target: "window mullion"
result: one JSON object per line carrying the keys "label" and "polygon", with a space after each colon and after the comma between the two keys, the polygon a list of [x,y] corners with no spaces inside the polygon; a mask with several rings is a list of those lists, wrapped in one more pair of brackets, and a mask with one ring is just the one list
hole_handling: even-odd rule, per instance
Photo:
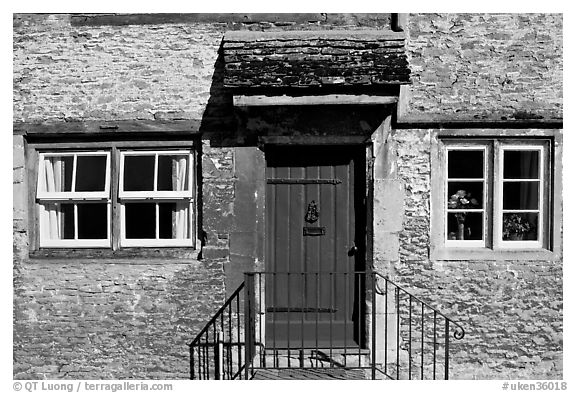
{"label": "window mullion", "polygon": [[503,184],[502,180],[503,174],[503,166],[501,150],[501,145],[499,141],[495,140],[492,145],[491,161],[493,166],[492,170],[490,171],[492,178],[491,184],[493,185],[492,212],[493,212],[492,221],[490,226],[492,231],[492,248],[498,247],[501,245],[502,231],[502,225],[503,191]]}
{"label": "window mullion", "polygon": [[[157,152],[155,153],[154,172],[154,182],[153,186],[154,194],[156,194],[158,187],[158,174],[159,156]],[[158,240],[159,238],[159,204],[156,200],[155,207],[155,239]]]}
{"label": "window mullion", "polygon": [[109,196],[112,205],[111,220],[109,224],[111,227],[112,245],[112,249],[116,250],[120,248],[120,238],[122,231],[122,216],[120,206],[120,201],[119,197],[121,185],[123,178],[122,172],[123,162],[120,156],[120,152],[115,145],[111,149],[110,165],[111,169],[110,182],[110,192]]}
{"label": "window mullion", "polygon": [[72,177],[71,192],[75,192],[76,177],[77,159],[77,154],[74,154],[73,157],[73,162]]}
{"label": "window mullion", "polygon": [[77,240],[78,240],[78,203],[75,203],[73,204],[74,208],[73,210],[74,214],[74,239]]}
{"label": "window mullion", "polygon": [[155,204],[155,221],[156,225],[155,232],[155,238],[157,241],[160,237],[159,236],[159,204],[157,201]]}
{"label": "window mullion", "polygon": [[158,162],[159,156],[158,158],[158,153],[155,153],[154,172],[154,176],[153,191],[155,192],[157,191],[158,173]]}

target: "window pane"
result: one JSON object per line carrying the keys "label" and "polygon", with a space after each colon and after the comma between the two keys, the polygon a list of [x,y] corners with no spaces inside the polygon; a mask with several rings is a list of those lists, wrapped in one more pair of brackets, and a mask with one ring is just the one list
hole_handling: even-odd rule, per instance
{"label": "window pane", "polygon": [[539,188],[539,182],[503,182],[503,208],[507,210],[537,210],[539,206],[538,194]]}
{"label": "window pane", "polygon": [[447,238],[449,240],[482,240],[484,231],[483,226],[483,218],[484,216],[482,212],[474,213],[469,212],[467,213],[448,213]]}
{"label": "window pane", "polygon": [[107,239],[107,228],[108,224],[107,213],[107,203],[84,203],[77,205],[78,219],[78,239]]}
{"label": "window pane", "polygon": [[504,178],[509,179],[539,179],[539,151],[518,151],[504,150]]}
{"label": "window pane", "polygon": [[74,239],[74,204],[51,203],[45,205],[46,212],[41,218],[46,222],[42,222],[41,229],[45,237],[49,239],[59,240],[62,239]]}
{"label": "window pane", "polygon": [[124,191],[152,191],[154,188],[154,168],[155,156],[153,155],[139,156],[126,155],[124,158],[124,175],[123,186]]}
{"label": "window pane", "polygon": [[448,178],[484,178],[484,150],[448,150]]}
{"label": "window pane", "polygon": [[188,156],[184,155],[158,155],[158,181],[157,190],[162,191],[181,191],[188,190],[188,180],[189,176],[188,169]]}
{"label": "window pane", "polygon": [[126,239],[155,239],[156,213],[155,203],[129,203],[125,205],[125,217]]}
{"label": "window pane", "polygon": [[72,189],[73,163],[73,156],[61,156],[57,157],[51,156],[53,157],[46,157],[44,161],[44,173],[42,174],[43,178],[40,184],[42,191],[51,192],[70,192]]}
{"label": "window pane", "polygon": [[74,239],[74,204],[61,204],[61,224],[62,226],[61,231],[62,239]]}
{"label": "window pane", "polygon": [[76,184],[75,191],[104,191],[106,182],[106,166],[107,156],[89,156],[79,155],[77,157],[76,180]]}
{"label": "window pane", "polygon": [[503,236],[503,240],[509,241],[538,240],[538,219],[539,213],[503,213],[503,226],[502,230]]}
{"label": "window pane", "polygon": [[159,203],[159,237],[162,239],[189,239],[189,208],[190,204],[186,202],[180,202],[176,203]]}
{"label": "window pane", "polygon": [[483,192],[484,184],[481,182],[448,182],[448,209],[483,209]]}

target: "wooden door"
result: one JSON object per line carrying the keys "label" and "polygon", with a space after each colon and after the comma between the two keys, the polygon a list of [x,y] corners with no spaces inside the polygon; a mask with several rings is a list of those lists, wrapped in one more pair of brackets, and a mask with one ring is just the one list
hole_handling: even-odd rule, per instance
{"label": "wooden door", "polygon": [[279,147],[267,149],[266,227],[267,233],[266,270],[271,273],[266,275],[266,340],[269,345],[279,348],[322,347],[339,347],[357,345],[363,304],[363,276],[353,273],[364,269],[363,255],[364,245],[364,168],[363,149],[356,147],[316,147]]}

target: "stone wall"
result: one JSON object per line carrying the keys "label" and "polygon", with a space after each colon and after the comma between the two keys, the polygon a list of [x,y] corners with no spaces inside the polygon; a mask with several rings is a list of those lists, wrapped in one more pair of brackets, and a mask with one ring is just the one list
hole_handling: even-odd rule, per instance
{"label": "stone wall", "polygon": [[562,54],[563,50],[562,32],[563,24],[562,14],[410,14],[407,22],[408,42],[408,57],[411,70],[412,86],[408,87],[409,95],[405,116],[425,119],[429,121],[435,118],[486,119],[498,120],[507,119],[551,119],[562,118],[563,72]]}
{"label": "stone wall", "polygon": [[14,261],[18,261],[26,258],[28,249],[28,241],[27,237],[28,225],[28,200],[26,168],[25,157],[25,142],[23,137],[19,135],[14,135],[13,138],[13,226],[13,247]]}
{"label": "stone wall", "polygon": [[225,299],[223,283],[223,259],[218,260],[188,261],[178,264],[163,260],[151,265],[150,260],[134,261],[129,264],[73,261],[58,263],[40,260],[23,264],[21,272],[14,279],[14,379],[57,379],[64,378],[87,379],[185,379],[189,377],[189,357],[187,345],[206,323],[206,316],[215,312]]}
{"label": "stone wall", "polygon": [[68,15],[19,16],[14,17],[14,121],[62,121],[156,119],[170,118],[201,119],[210,96],[210,89],[219,47],[224,30],[211,24],[184,25],[180,24],[113,26],[71,26]]}

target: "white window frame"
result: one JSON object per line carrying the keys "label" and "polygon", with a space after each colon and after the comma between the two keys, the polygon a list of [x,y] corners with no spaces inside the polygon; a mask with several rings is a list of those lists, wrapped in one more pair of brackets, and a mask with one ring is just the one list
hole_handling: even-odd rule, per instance
{"label": "white window frame", "polygon": [[[110,186],[111,158],[109,151],[95,150],[94,151],[56,152],[45,152],[39,153],[39,163],[37,175],[37,193],[39,220],[39,233],[40,247],[59,248],[99,248],[111,246],[111,209]],[[78,204],[85,203],[91,203],[85,201],[100,201],[107,204],[107,230],[105,239],[78,239]],[[105,187],[105,191],[91,191],[75,192],[77,156],[106,156]],[[46,208],[47,204],[59,203],[73,204],[74,208],[74,239],[51,239],[43,230],[44,226],[44,221],[48,219],[48,212]],[[44,182],[43,178],[46,172],[45,163],[45,158],[54,157],[69,157],[73,156],[72,183],[72,190],[63,192],[51,192],[45,191]],[[57,213],[61,217],[61,211]]]}
{"label": "white window frame", "polygon": [[[110,198],[110,151],[94,150],[96,151],[66,152],[53,152],[39,153],[39,169],[37,177],[37,198],[43,200],[98,200]],[[104,191],[91,191],[77,192],[75,191],[77,160],[77,156],[106,156],[105,188]],[[54,192],[44,191],[44,187],[43,176],[46,170],[45,165],[45,158],[54,157],[69,157],[73,157],[72,191]]]}
{"label": "white window frame", "polygon": [[[44,225],[40,224],[40,247],[61,248],[109,248],[111,244],[111,229],[110,231],[111,224],[110,220],[111,214],[111,202],[106,200],[107,210],[107,234],[106,239],[78,239],[78,218],[77,211],[78,201],[72,202],[70,203],[74,205],[74,232],[75,234],[74,239],[49,239],[42,230],[43,226]],[[40,219],[42,220],[47,219],[47,211],[44,204],[40,203],[39,209]]]}
{"label": "white window frame", "polygon": [[[459,140],[442,141],[442,163],[443,169],[442,188],[442,221],[443,227],[442,240],[443,248],[455,250],[460,249],[479,250],[483,249],[502,250],[524,250],[545,249],[550,246],[546,244],[549,221],[549,211],[546,206],[550,197],[546,195],[545,183],[551,179],[546,180],[547,166],[546,158],[550,155],[544,143],[535,139],[520,142],[516,138],[510,141],[500,138],[475,138],[471,141]],[[452,150],[484,150],[485,159],[484,164],[484,240],[451,240],[447,239],[448,213],[459,212],[454,209],[448,209],[448,153]],[[539,181],[539,205],[538,210],[519,210],[520,213],[539,212],[538,226],[538,240],[502,240],[502,220],[504,212],[517,212],[503,209],[504,159],[504,151],[521,151],[539,151],[539,176],[538,180],[524,179],[515,179],[519,181]],[[478,181],[475,179],[467,179],[471,181]],[[462,179],[449,179],[453,181]]]}
{"label": "white window frame", "polygon": [[[138,200],[147,199],[176,199],[193,198],[193,187],[194,187],[192,174],[193,172],[193,153],[189,150],[130,150],[120,152],[119,198],[124,199]],[[188,155],[188,166],[187,171],[189,178],[189,189],[184,191],[124,191],[124,158],[127,156],[151,156],[155,156],[154,177],[154,188],[157,188],[158,156],[163,155]]]}
{"label": "white window frame", "polygon": [[[498,169],[498,177],[495,181],[497,189],[497,206],[496,213],[494,217],[495,237],[495,246],[499,248],[525,249],[528,248],[543,248],[544,222],[547,218],[544,215],[544,153],[544,147],[540,145],[526,145],[500,144],[497,151]],[[539,184],[538,193],[538,210],[512,210],[503,208],[503,190],[505,181],[537,182]],[[504,151],[539,151],[538,168],[539,168],[538,179],[504,179]],[[509,241],[503,240],[503,213],[539,213],[538,224],[537,240],[533,240]]]}
{"label": "white window frame", "polygon": [[[193,198],[195,186],[194,177],[194,155],[191,149],[183,150],[124,150],[120,152],[119,185],[120,215],[120,247],[192,247],[194,242],[193,236],[194,198]],[[154,190],[157,186],[158,166],[158,156],[163,155],[188,155],[188,166],[187,170],[188,180],[188,190],[182,191],[124,191],[124,158],[127,156],[145,156],[150,155],[155,156],[154,175]],[[159,238],[159,203],[166,202],[183,202],[188,201],[188,216],[189,228],[188,232],[190,237],[185,239],[163,239]],[[125,207],[126,203],[138,203],[140,202],[155,203],[156,230],[155,239],[130,239],[126,238],[126,218]]]}
{"label": "white window frame", "polygon": [[[444,239],[447,247],[461,248],[486,247],[488,220],[487,216],[488,176],[488,146],[476,144],[464,144],[460,145],[450,145],[445,147],[444,178],[444,201],[447,202],[450,196],[448,192],[448,185],[450,181],[471,182],[478,182],[482,180],[483,186],[482,204],[482,209],[449,209],[445,205],[444,214]],[[478,178],[474,179],[470,178],[448,178],[448,153],[451,151],[462,151],[460,150],[478,151],[482,151],[484,164],[483,173],[483,179]],[[458,213],[461,212],[467,212],[482,213],[483,217],[482,234],[482,239],[478,240],[451,240],[447,239],[448,227],[448,214],[453,213]]]}

